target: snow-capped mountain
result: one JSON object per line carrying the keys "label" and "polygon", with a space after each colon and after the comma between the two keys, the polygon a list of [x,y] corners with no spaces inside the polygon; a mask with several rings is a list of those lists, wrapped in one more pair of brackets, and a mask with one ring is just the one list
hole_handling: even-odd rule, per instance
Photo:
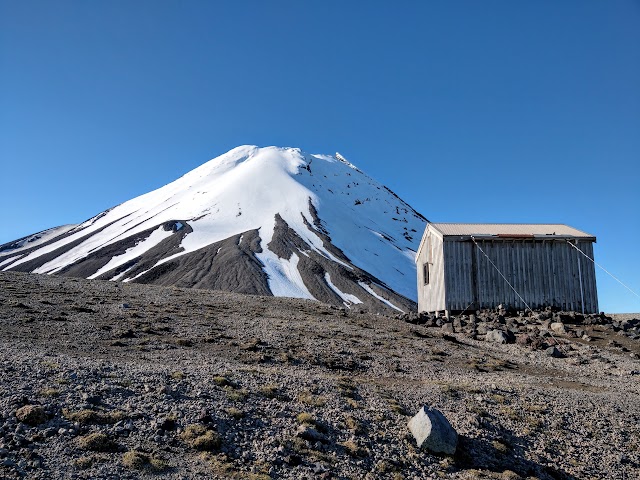
{"label": "snow-capped mountain", "polygon": [[414,258],[426,220],[391,191],[366,175],[340,155],[313,155],[294,148],[240,146],[198,167],[170,184],[105,211],[81,224],[58,227],[0,246],[0,269],[110,280],[226,290],[246,293],[307,298],[374,311],[415,309],[416,287]]}

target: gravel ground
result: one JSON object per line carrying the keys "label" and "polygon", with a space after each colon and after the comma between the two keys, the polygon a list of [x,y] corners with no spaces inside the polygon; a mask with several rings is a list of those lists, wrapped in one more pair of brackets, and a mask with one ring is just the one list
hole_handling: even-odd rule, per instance
{"label": "gravel ground", "polygon": [[[567,356],[558,359],[519,344],[496,344],[394,318],[349,311],[310,301],[2,272],[0,282],[0,478],[69,479],[128,478],[346,479],[499,478],[503,479],[640,478],[640,343],[606,325],[567,325],[567,334],[558,334]],[[406,423],[424,403],[441,410],[461,437],[454,457],[436,456],[417,449]],[[584,339],[569,335],[577,327],[587,330]]]}

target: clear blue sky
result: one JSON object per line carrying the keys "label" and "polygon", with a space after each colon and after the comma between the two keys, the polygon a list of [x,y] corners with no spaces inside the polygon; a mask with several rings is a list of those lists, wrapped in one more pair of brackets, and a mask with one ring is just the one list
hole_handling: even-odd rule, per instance
{"label": "clear blue sky", "polygon": [[[169,182],[211,158],[241,144],[296,146],[313,153],[341,153],[366,172],[391,188],[430,220],[448,222],[563,222],[597,235],[596,259],[640,293],[640,2],[631,0],[441,1],[133,1],[0,1],[0,243],[56,225],[79,222],[107,208]],[[640,300],[605,275],[598,275],[601,310],[640,312]]]}

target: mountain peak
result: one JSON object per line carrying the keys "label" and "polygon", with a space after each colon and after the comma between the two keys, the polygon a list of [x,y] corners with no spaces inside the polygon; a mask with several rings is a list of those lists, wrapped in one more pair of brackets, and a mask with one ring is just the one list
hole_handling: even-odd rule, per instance
{"label": "mountain peak", "polygon": [[408,310],[416,299],[414,255],[425,223],[425,219],[389,190],[363,173],[341,155],[308,154],[297,148],[286,147],[243,145],[207,162],[165,186],[116,206],[73,228],[50,231],[46,240],[32,247],[14,242],[0,247],[0,269],[134,282],[153,283],[308,298],[348,306],[360,302],[363,308]]}

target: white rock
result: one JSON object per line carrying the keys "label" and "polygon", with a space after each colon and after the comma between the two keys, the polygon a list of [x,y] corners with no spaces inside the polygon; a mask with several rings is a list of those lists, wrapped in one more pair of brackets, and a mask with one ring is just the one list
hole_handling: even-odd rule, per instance
{"label": "white rock", "polygon": [[453,428],[443,414],[438,410],[425,405],[418,412],[408,423],[408,427],[416,440],[418,447],[426,449],[434,453],[442,453],[450,455],[454,454],[457,446],[458,438],[457,432]]}
{"label": "white rock", "polygon": [[508,343],[509,339],[508,335],[504,332],[500,330],[495,329],[487,332],[485,340],[492,343],[504,344]]}

